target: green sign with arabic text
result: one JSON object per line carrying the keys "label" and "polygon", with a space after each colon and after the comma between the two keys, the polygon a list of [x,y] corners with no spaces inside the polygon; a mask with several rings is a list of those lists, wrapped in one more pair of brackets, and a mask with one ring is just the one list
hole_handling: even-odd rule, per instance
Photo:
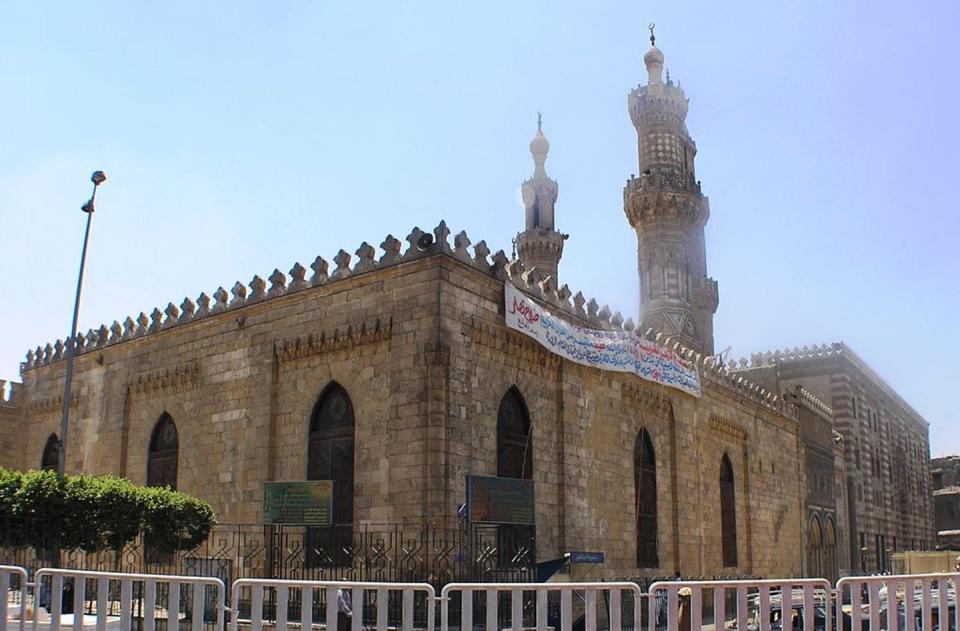
{"label": "green sign with arabic text", "polygon": [[467,500],[469,520],[476,523],[488,523],[533,525],[535,521],[534,480],[467,475]]}
{"label": "green sign with arabic text", "polygon": [[309,481],[264,482],[263,506],[264,524],[327,526],[332,524],[332,508],[333,480],[311,480]]}

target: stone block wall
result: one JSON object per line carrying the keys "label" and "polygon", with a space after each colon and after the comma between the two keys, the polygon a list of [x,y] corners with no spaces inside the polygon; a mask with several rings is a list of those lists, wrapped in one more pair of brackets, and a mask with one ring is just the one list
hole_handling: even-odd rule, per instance
{"label": "stone block wall", "polygon": [[23,413],[21,391],[21,384],[0,380],[0,467],[13,468],[21,468],[21,455],[17,438],[22,430],[22,421]]}
{"label": "stone block wall", "polygon": [[[526,402],[532,422],[538,561],[575,550],[604,551],[608,562],[599,570],[604,576],[748,574],[778,576],[799,574],[802,564],[802,463],[796,417],[770,394],[683,350],[700,367],[705,391],[700,399],[625,374],[601,371],[564,361],[506,327],[502,308],[505,278],[579,322],[595,328],[633,328],[631,323],[577,294],[570,306],[571,291],[531,282],[499,252],[490,264],[481,241],[472,257],[465,251],[469,241],[462,232],[450,249],[442,223],[430,252],[399,255],[397,240],[383,242],[386,253],[378,266],[368,245],[357,250],[362,259],[351,272],[343,251],[328,284],[325,262],[313,264],[323,282],[307,283],[296,265],[290,289],[278,271],[271,278],[272,287],[255,277],[250,297],[238,282],[232,303],[221,289],[212,308],[202,295],[195,315],[191,301],[160,314],[89,333],[77,361],[67,459],[67,471],[118,474],[145,483],[150,437],[162,414],[170,414],[179,432],[178,488],[211,501],[223,523],[259,523],[263,481],[306,478],[309,419],[320,394],[334,380],[348,391],[355,411],[355,522],[449,523],[464,499],[467,474],[496,475],[496,414],[504,394],[514,386]],[[63,373],[62,345],[48,345],[27,357],[22,404],[26,427],[17,444],[26,462],[39,462],[47,437],[58,430]],[[634,445],[641,427],[649,431],[656,454],[659,567],[636,568]],[[735,471],[738,566],[723,568],[720,532],[720,461],[726,453]],[[424,233],[415,230],[407,240],[414,244]]]}

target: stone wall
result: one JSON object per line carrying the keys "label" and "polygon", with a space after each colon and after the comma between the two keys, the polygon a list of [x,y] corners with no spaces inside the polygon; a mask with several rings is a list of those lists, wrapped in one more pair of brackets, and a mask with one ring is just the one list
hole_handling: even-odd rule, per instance
{"label": "stone wall", "polygon": [[828,345],[758,354],[730,366],[732,370],[775,391],[784,392],[800,387],[827,402],[833,411],[834,427],[844,437],[849,543],[848,565],[854,571],[876,572],[892,569],[891,554],[898,551],[932,549],[934,538],[930,484],[929,433],[927,422],[843,342]]}
{"label": "stone wall", "polygon": [[[470,242],[462,232],[450,248],[443,223],[421,248],[419,229],[407,237],[412,246],[401,256],[397,240],[386,239],[379,262],[365,243],[357,252],[360,260],[352,269],[343,250],[330,277],[323,259],[314,262],[314,277],[306,282],[303,268],[295,265],[289,288],[284,274],[271,274],[269,292],[261,279],[234,286],[232,302],[221,288],[212,307],[204,295],[194,302],[88,333],[77,359],[66,470],[117,474],[144,483],[151,434],[162,413],[170,414],[179,430],[178,488],[211,501],[223,523],[259,523],[263,481],[306,478],[308,420],[320,394],[332,380],[347,389],[355,411],[355,521],[361,523],[450,521],[464,499],[466,474],[496,474],[496,420],[501,398],[513,386],[524,396],[532,421],[538,560],[550,559],[572,550],[604,551],[608,561],[601,571],[606,576],[743,574],[796,575],[802,567],[802,462],[795,408],[758,386],[730,375],[712,359],[671,345],[700,368],[705,391],[700,399],[620,373],[603,372],[564,361],[504,326],[503,287],[506,279],[570,319],[595,328],[632,330],[633,324],[596,303],[521,268],[498,253],[490,263],[483,242],[467,253]],[[39,462],[47,437],[58,429],[64,363],[62,342],[31,351],[24,366],[25,430],[17,445],[28,463]],[[656,452],[659,568],[637,569],[632,449],[641,426],[650,432]],[[721,559],[719,478],[722,455],[729,456],[735,472],[738,566],[724,568]]]}
{"label": "stone wall", "polygon": [[17,439],[21,429],[23,412],[22,407],[21,384],[0,380],[0,467],[15,468],[21,468],[21,450]]}

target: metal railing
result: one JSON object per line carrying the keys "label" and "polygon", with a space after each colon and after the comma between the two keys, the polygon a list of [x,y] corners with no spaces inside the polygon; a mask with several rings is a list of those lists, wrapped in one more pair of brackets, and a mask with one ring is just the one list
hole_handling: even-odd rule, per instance
{"label": "metal railing", "polygon": [[[727,622],[733,622],[737,631],[747,631],[748,627],[765,631],[775,628],[786,631],[799,622],[803,631],[823,631],[832,629],[831,615],[833,591],[829,582],[823,579],[779,579],[767,580],[660,582],[650,586],[648,628],[665,628],[669,631],[688,631],[702,628],[705,623],[710,624],[718,631],[727,627]],[[732,606],[733,620],[728,621],[726,613],[728,606]],[[818,613],[822,613],[823,623],[817,624]],[[705,592],[711,592],[712,598],[704,598]]]}
{"label": "metal railing", "polygon": [[450,583],[438,595],[428,583],[238,579],[231,584],[231,602],[243,605],[227,608],[225,583],[217,578],[40,568],[30,583],[27,570],[16,566],[0,566],[0,631],[59,631],[64,625],[78,631],[86,627],[100,631],[226,631],[226,613],[230,612],[229,631],[310,631],[322,625],[326,631],[436,630],[436,604],[440,603],[440,631],[558,630],[611,631],[699,631],[703,628],[760,631],[957,631],[960,627],[957,598],[960,573],[842,578],[834,586],[822,579],[663,581],[652,584],[645,593],[636,582],[550,583]]}
{"label": "metal railing", "polygon": [[[63,623],[79,631],[85,625],[87,615],[95,616],[96,631],[105,631],[109,628],[119,631],[130,631],[134,618],[138,620],[141,631],[156,631],[160,622],[169,631],[181,628],[181,612],[189,621],[191,631],[202,631],[206,620],[205,614],[209,614],[218,629],[223,629],[225,621],[225,585],[217,578],[84,571],[43,568],[37,571],[33,585],[35,592],[33,601],[42,606],[44,592],[48,593],[50,617],[48,627],[50,631],[59,631]],[[34,630],[40,625],[41,606],[36,606],[33,620]],[[68,594],[73,597],[65,601],[64,594]],[[91,598],[87,599],[88,582]],[[211,599],[207,590],[214,590]]]}
{"label": "metal railing", "polygon": [[[448,631],[456,627],[463,631],[471,631],[477,627],[474,615],[475,597],[482,595],[485,613],[478,626],[486,631],[497,631],[503,627],[518,631],[533,626],[539,631],[545,631],[550,627],[564,631],[571,631],[575,621],[575,613],[582,615],[585,631],[596,631],[598,627],[598,612],[604,614],[609,630],[642,629],[641,618],[643,595],[638,585],[630,582],[596,582],[592,583],[496,583],[482,584],[456,583],[445,586],[441,593],[441,631]],[[459,625],[451,624],[450,604],[452,595],[459,595],[460,612]],[[509,610],[503,613],[500,606],[501,594],[508,594]],[[558,609],[550,604],[551,596],[556,596],[559,601]],[[628,592],[628,599],[623,598],[623,591]],[[510,624],[500,625],[501,618]],[[598,603],[598,594],[603,599]]]}
{"label": "metal railing", "polygon": [[[19,619],[18,629],[24,631],[27,605],[26,591],[27,585],[27,574],[25,569],[15,566],[0,565],[0,631],[7,631],[11,603],[20,610],[15,619]],[[9,600],[13,594],[13,603]]]}
{"label": "metal railing", "polygon": [[918,628],[927,631],[935,629],[956,631],[960,626],[957,607],[957,588],[960,581],[960,573],[946,574],[895,575],[864,577],[848,577],[839,580],[836,587],[836,617],[851,631],[862,631],[865,625],[870,630],[879,629],[913,631]]}
{"label": "metal railing", "polygon": [[[378,631],[387,631],[388,627],[399,627],[404,631],[413,631],[417,612],[416,605],[421,602],[420,612],[425,612],[421,628],[432,631],[435,624],[435,590],[429,584],[407,583],[385,583],[338,581],[298,581],[241,579],[234,582],[232,588],[232,602],[250,601],[249,619],[241,621],[253,631],[262,631],[266,620],[277,631],[287,631],[292,612],[293,622],[302,630],[310,630],[314,624],[323,623],[327,631],[337,631],[342,599],[348,604],[351,631],[374,628]],[[239,631],[241,622],[240,613],[235,611],[231,621],[231,631]],[[346,598],[339,595],[340,590],[349,593]]]}

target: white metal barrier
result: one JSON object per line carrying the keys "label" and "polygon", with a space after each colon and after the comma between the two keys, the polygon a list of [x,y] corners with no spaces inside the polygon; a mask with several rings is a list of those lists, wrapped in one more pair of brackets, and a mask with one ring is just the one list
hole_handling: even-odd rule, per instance
{"label": "white metal barrier", "polygon": [[[79,631],[85,626],[95,627],[97,631],[130,631],[135,606],[142,619],[142,631],[155,631],[158,620],[177,620],[177,626],[167,626],[168,631],[181,628],[181,606],[186,604],[182,613],[189,615],[191,631],[202,631],[207,600],[205,590],[214,589],[213,606],[215,610],[217,629],[224,629],[225,597],[225,585],[220,579],[209,577],[137,574],[51,569],[39,569],[35,577],[35,593],[48,588],[45,581],[49,581],[50,621],[42,625],[52,631],[60,631],[61,626],[72,626],[74,630]],[[95,603],[91,617],[96,619],[88,623],[84,610],[86,602],[86,588],[88,580],[95,584],[95,599],[89,599]],[[64,585],[72,586],[73,614],[62,614]],[[33,624],[35,631],[41,626],[41,607],[36,606]],[[166,594],[165,604],[162,597],[164,590]],[[189,595],[187,599],[180,598]]]}
{"label": "white metal barrier", "polygon": [[[838,581],[836,590],[836,615],[838,622],[843,621],[843,630],[860,631],[865,627],[871,630],[904,631],[932,631],[936,629],[943,631],[960,629],[960,621],[957,610],[957,588],[960,581],[960,574],[897,575],[843,578]],[[946,619],[950,624],[943,624]]]}
{"label": "white metal barrier", "polygon": [[[27,583],[27,572],[23,567],[0,565],[0,631],[8,631],[8,619],[13,612],[10,608],[11,603],[19,610],[15,618],[19,620],[18,625],[20,631],[24,630],[27,605],[26,591]],[[10,602],[10,596],[14,596],[14,603]],[[18,585],[14,586],[15,581]]]}
{"label": "white metal barrier", "polygon": [[[626,628],[641,629],[642,604],[644,595],[636,583],[628,582],[599,582],[595,583],[539,583],[529,584],[507,583],[455,583],[446,585],[441,592],[441,631],[450,631],[450,601],[453,594],[460,594],[460,631],[471,631],[475,628],[473,618],[474,593],[485,595],[485,617],[481,628],[487,631],[498,631],[501,627],[499,619],[499,593],[508,593],[510,598],[510,621],[502,627],[520,631],[524,628],[524,593],[532,593],[535,597],[534,619],[536,631],[546,631],[548,627],[548,605],[550,593],[559,594],[559,614],[558,619],[560,631],[571,631],[574,619],[575,604],[582,607],[586,631],[596,631],[598,627],[598,607],[605,609],[610,631],[621,631]],[[632,614],[625,620],[624,611],[629,611],[629,603],[624,602],[623,595],[624,590],[632,597]],[[604,599],[598,603],[598,594]],[[574,596],[579,597],[575,603]]]}
{"label": "white metal barrier", "polygon": [[[248,590],[251,607],[249,623],[250,631],[262,631],[267,611],[272,608],[274,612],[270,620],[277,631],[286,631],[291,623],[296,624],[301,631],[309,631],[313,625],[324,624],[326,631],[338,631],[338,590],[348,591],[352,612],[350,625],[351,631],[374,628],[378,631],[387,631],[388,627],[394,627],[389,618],[390,598],[399,596],[401,605],[400,626],[403,631],[414,631],[415,609],[418,593],[426,610],[425,631],[433,631],[435,622],[435,589],[427,583],[389,583],[334,581],[297,581],[258,579],[240,579],[233,583],[231,594],[234,611],[231,622],[231,631],[238,631],[241,622],[237,614],[237,603],[241,601],[243,590]],[[375,619],[373,625],[366,625],[363,618],[365,599],[369,592],[374,596]],[[291,603],[299,604],[300,620],[287,620]],[[325,602],[323,620],[313,620],[314,605]],[[320,599],[315,599],[315,591],[319,592]]]}
{"label": "white metal barrier", "polygon": [[[732,627],[742,631],[753,629],[768,631],[772,628],[788,630],[797,628],[806,631],[830,631],[832,627],[832,586],[825,579],[779,579],[773,580],[691,581],[665,581],[652,584],[650,590],[648,629],[664,628],[668,631],[698,631],[707,623],[712,623],[715,631],[728,628],[726,612],[728,595],[732,597],[734,618]],[[704,606],[710,604],[711,600],[704,600],[704,591],[712,591],[712,613],[704,614]]]}

